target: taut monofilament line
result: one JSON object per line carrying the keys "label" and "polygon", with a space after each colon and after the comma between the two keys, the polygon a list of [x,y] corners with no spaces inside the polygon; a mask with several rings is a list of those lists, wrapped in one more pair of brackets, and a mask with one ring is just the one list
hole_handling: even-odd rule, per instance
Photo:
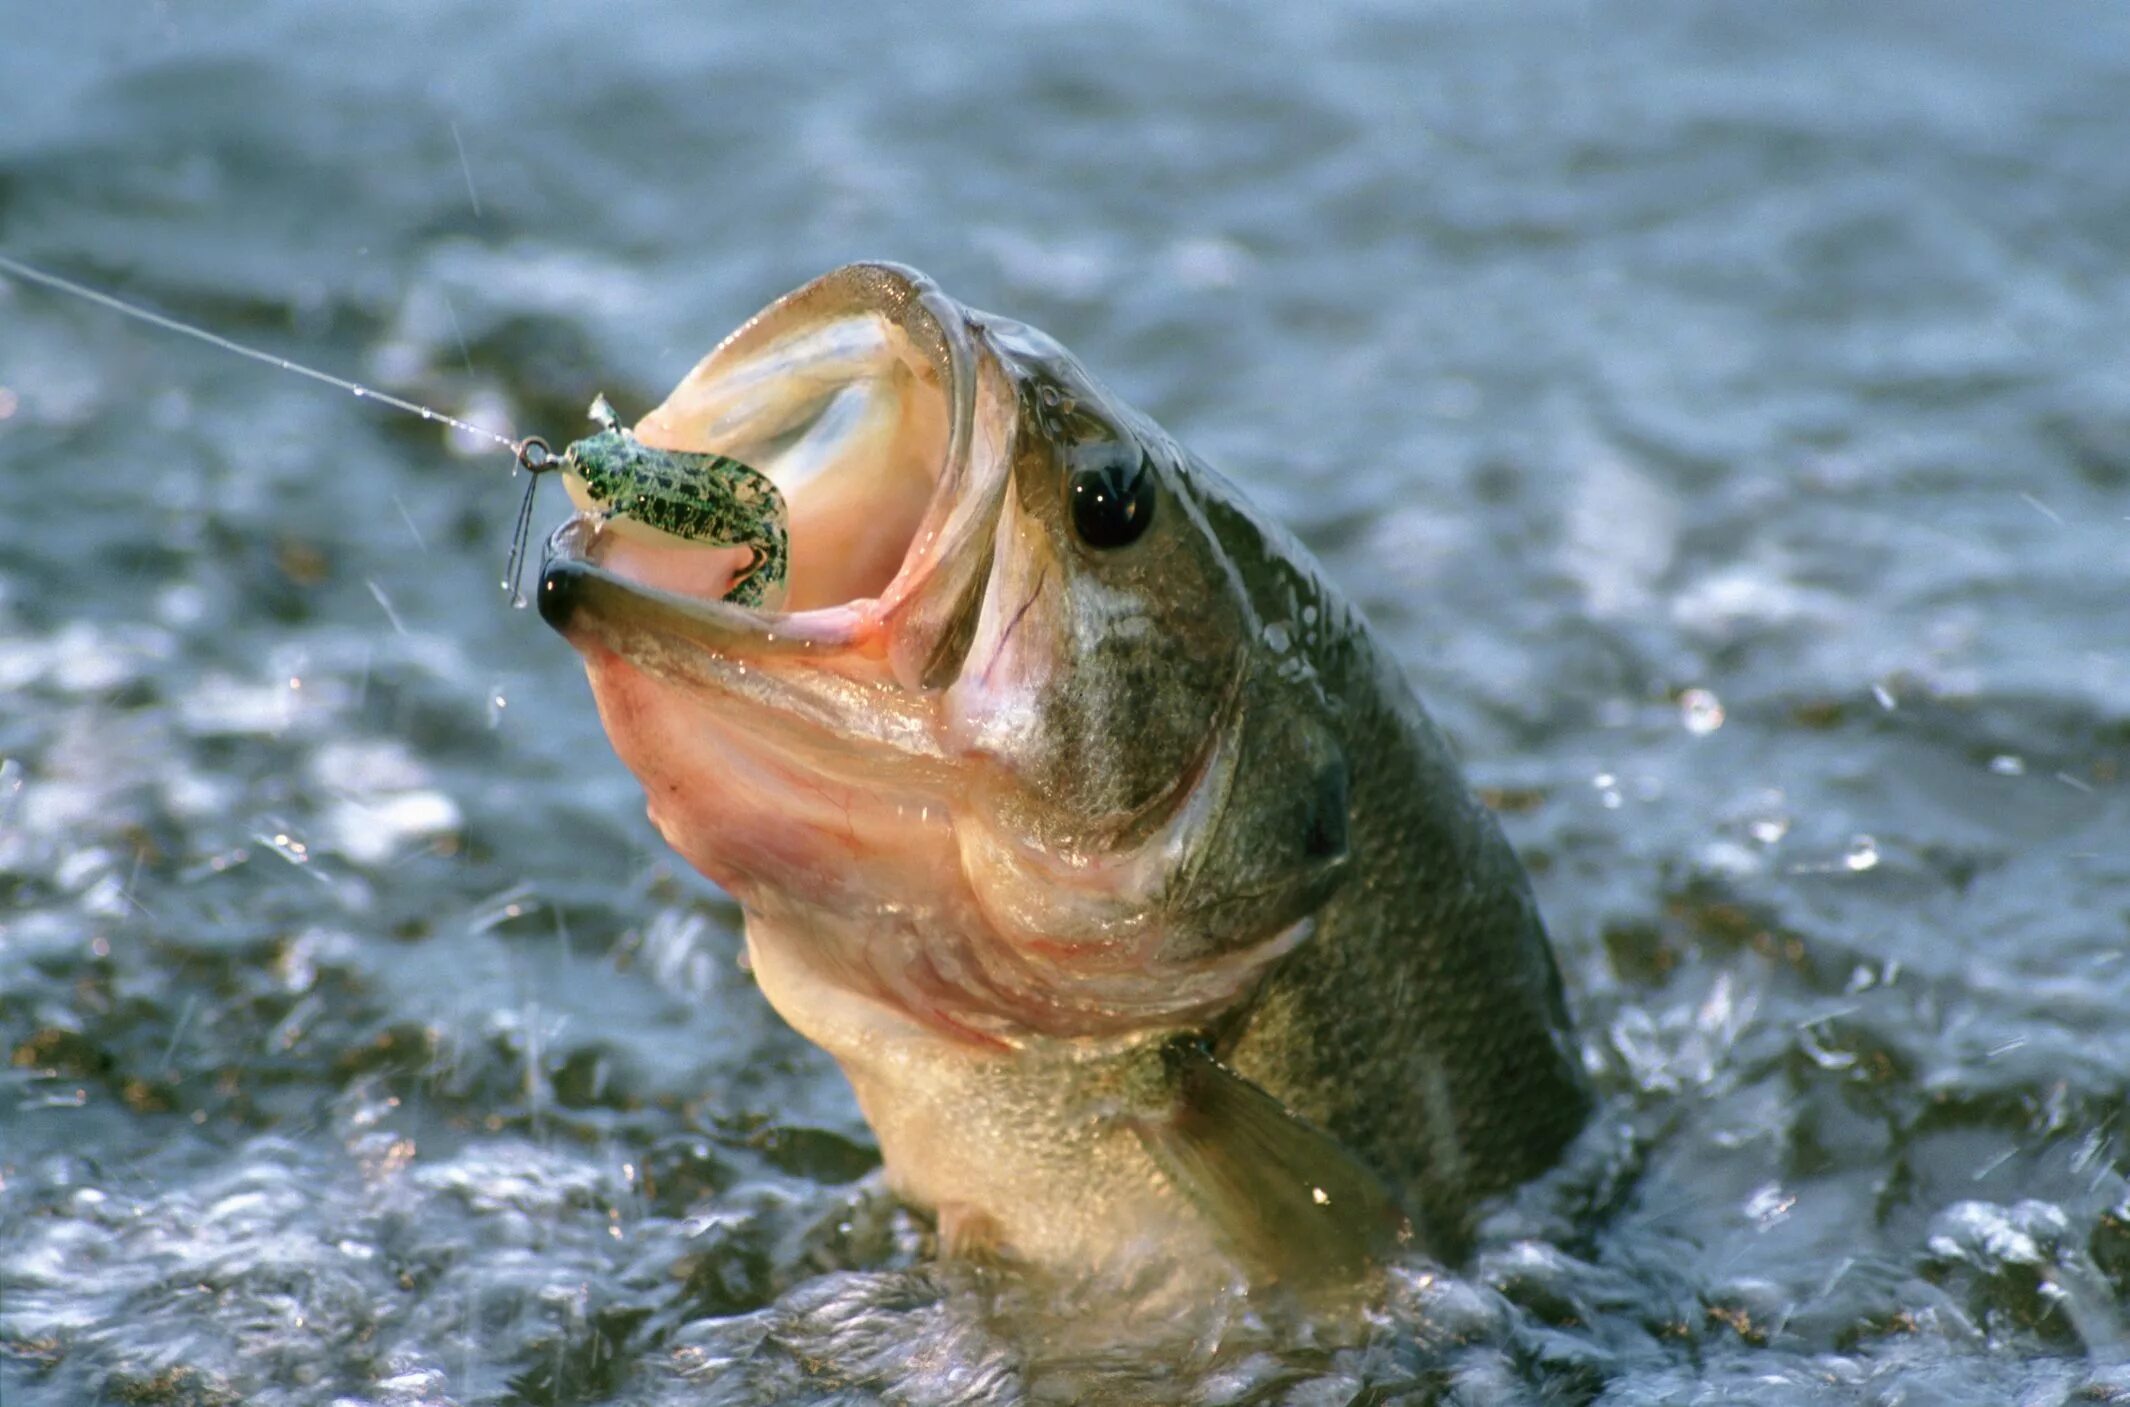
{"label": "taut monofilament line", "polygon": [[517,439],[446,413],[241,342],[0,254],[0,272],[51,290],[71,295],[138,321],[193,338],[226,351],[347,391],[358,399],[369,400],[472,435],[511,453],[518,466],[534,476],[520,505],[503,587],[515,595],[530,528],[534,488],[540,474],[557,464],[547,443],[537,436]]}

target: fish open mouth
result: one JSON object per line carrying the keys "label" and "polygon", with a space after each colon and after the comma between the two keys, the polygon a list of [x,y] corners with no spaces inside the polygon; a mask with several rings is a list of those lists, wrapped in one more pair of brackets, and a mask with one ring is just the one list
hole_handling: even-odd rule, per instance
{"label": "fish open mouth", "polygon": [[[776,609],[745,609],[719,599],[752,559],[751,552],[602,529],[598,519],[580,514],[553,535],[538,597],[544,617],[581,648],[596,644],[670,677],[677,663],[670,645],[685,642],[716,657],[768,659],[843,654],[882,660],[906,687],[934,682],[957,666],[967,618],[979,601],[1005,468],[1002,455],[977,453],[978,358],[964,314],[920,274],[894,264],[861,264],[840,269],[772,304],[725,340],[635,430],[642,440],[657,447],[730,455],[766,474],[784,495],[788,512],[788,573]],[[707,661],[696,659],[684,671],[701,683]],[[649,646],[649,635],[664,637],[668,649]]]}
{"label": "fish open mouth", "polygon": [[1048,776],[1040,745],[1021,749],[1072,643],[1056,619],[1065,573],[1027,505],[1008,496],[1022,447],[1051,445],[1040,423],[1022,424],[1029,363],[1060,354],[1030,330],[960,308],[915,271],[875,263],[842,268],[769,306],[708,355],[635,430],[647,445],[737,457],[777,483],[789,515],[784,599],[759,609],[721,599],[752,556],[746,549],[686,542],[580,514],[552,536],[538,596],[543,617],[582,654],[609,741],[644,787],[649,817],[672,847],[743,903],[758,977],[793,1024],[830,1047],[861,1025],[834,993],[958,1039],[995,1043],[1030,1035],[1116,1034],[1225,1005],[1301,934],[1286,923],[1243,952],[1167,952],[1166,882],[1224,804],[1241,685],[1227,689],[1174,780],[1129,809],[1106,809],[1079,828],[1047,828],[1049,797],[1026,798],[1025,775]]}

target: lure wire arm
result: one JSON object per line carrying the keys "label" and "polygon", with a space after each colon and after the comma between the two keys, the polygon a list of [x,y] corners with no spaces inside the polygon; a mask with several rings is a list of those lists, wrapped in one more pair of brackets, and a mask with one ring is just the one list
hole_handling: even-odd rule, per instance
{"label": "lure wire arm", "polygon": [[517,605],[525,604],[521,583],[523,567],[528,555],[529,538],[536,491],[542,474],[558,470],[563,462],[540,436],[527,436],[512,445],[518,467],[527,472],[528,480],[518,511],[512,537],[512,544],[501,585]]}

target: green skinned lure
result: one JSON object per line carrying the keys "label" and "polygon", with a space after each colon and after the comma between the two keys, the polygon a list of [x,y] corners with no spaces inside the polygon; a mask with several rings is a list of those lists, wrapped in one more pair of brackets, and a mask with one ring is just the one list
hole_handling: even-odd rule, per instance
{"label": "green skinned lure", "polygon": [[735,578],[721,599],[740,606],[759,607],[782,587],[788,570],[788,514],[782,494],[768,477],[738,460],[719,454],[669,450],[646,445],[622,424],[603,395],[594,401],[589,412],[600,432],[570,444],[553,464],[590,509],[681,539],[713,546],[748,548],[754,556],[750,565]]}

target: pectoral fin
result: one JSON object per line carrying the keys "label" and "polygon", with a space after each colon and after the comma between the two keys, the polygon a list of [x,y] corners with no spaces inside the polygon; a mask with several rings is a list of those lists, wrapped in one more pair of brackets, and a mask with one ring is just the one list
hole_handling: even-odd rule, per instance
{"label": "pectoral fin", "polygon": [[1197,1042],[1179,1042],[1165,1052],[1176,1095],[1168,1115],[1135,1118],[1131,1127],[1157,1165],[1213,1223],[1238,1252],[1280,1283],[1303,1288],[1350,1284],[1413,1238],[1413,1227],[1380,1178],[1327,1135],[1305,1123],[1265,1091],[1225,1067]]}

